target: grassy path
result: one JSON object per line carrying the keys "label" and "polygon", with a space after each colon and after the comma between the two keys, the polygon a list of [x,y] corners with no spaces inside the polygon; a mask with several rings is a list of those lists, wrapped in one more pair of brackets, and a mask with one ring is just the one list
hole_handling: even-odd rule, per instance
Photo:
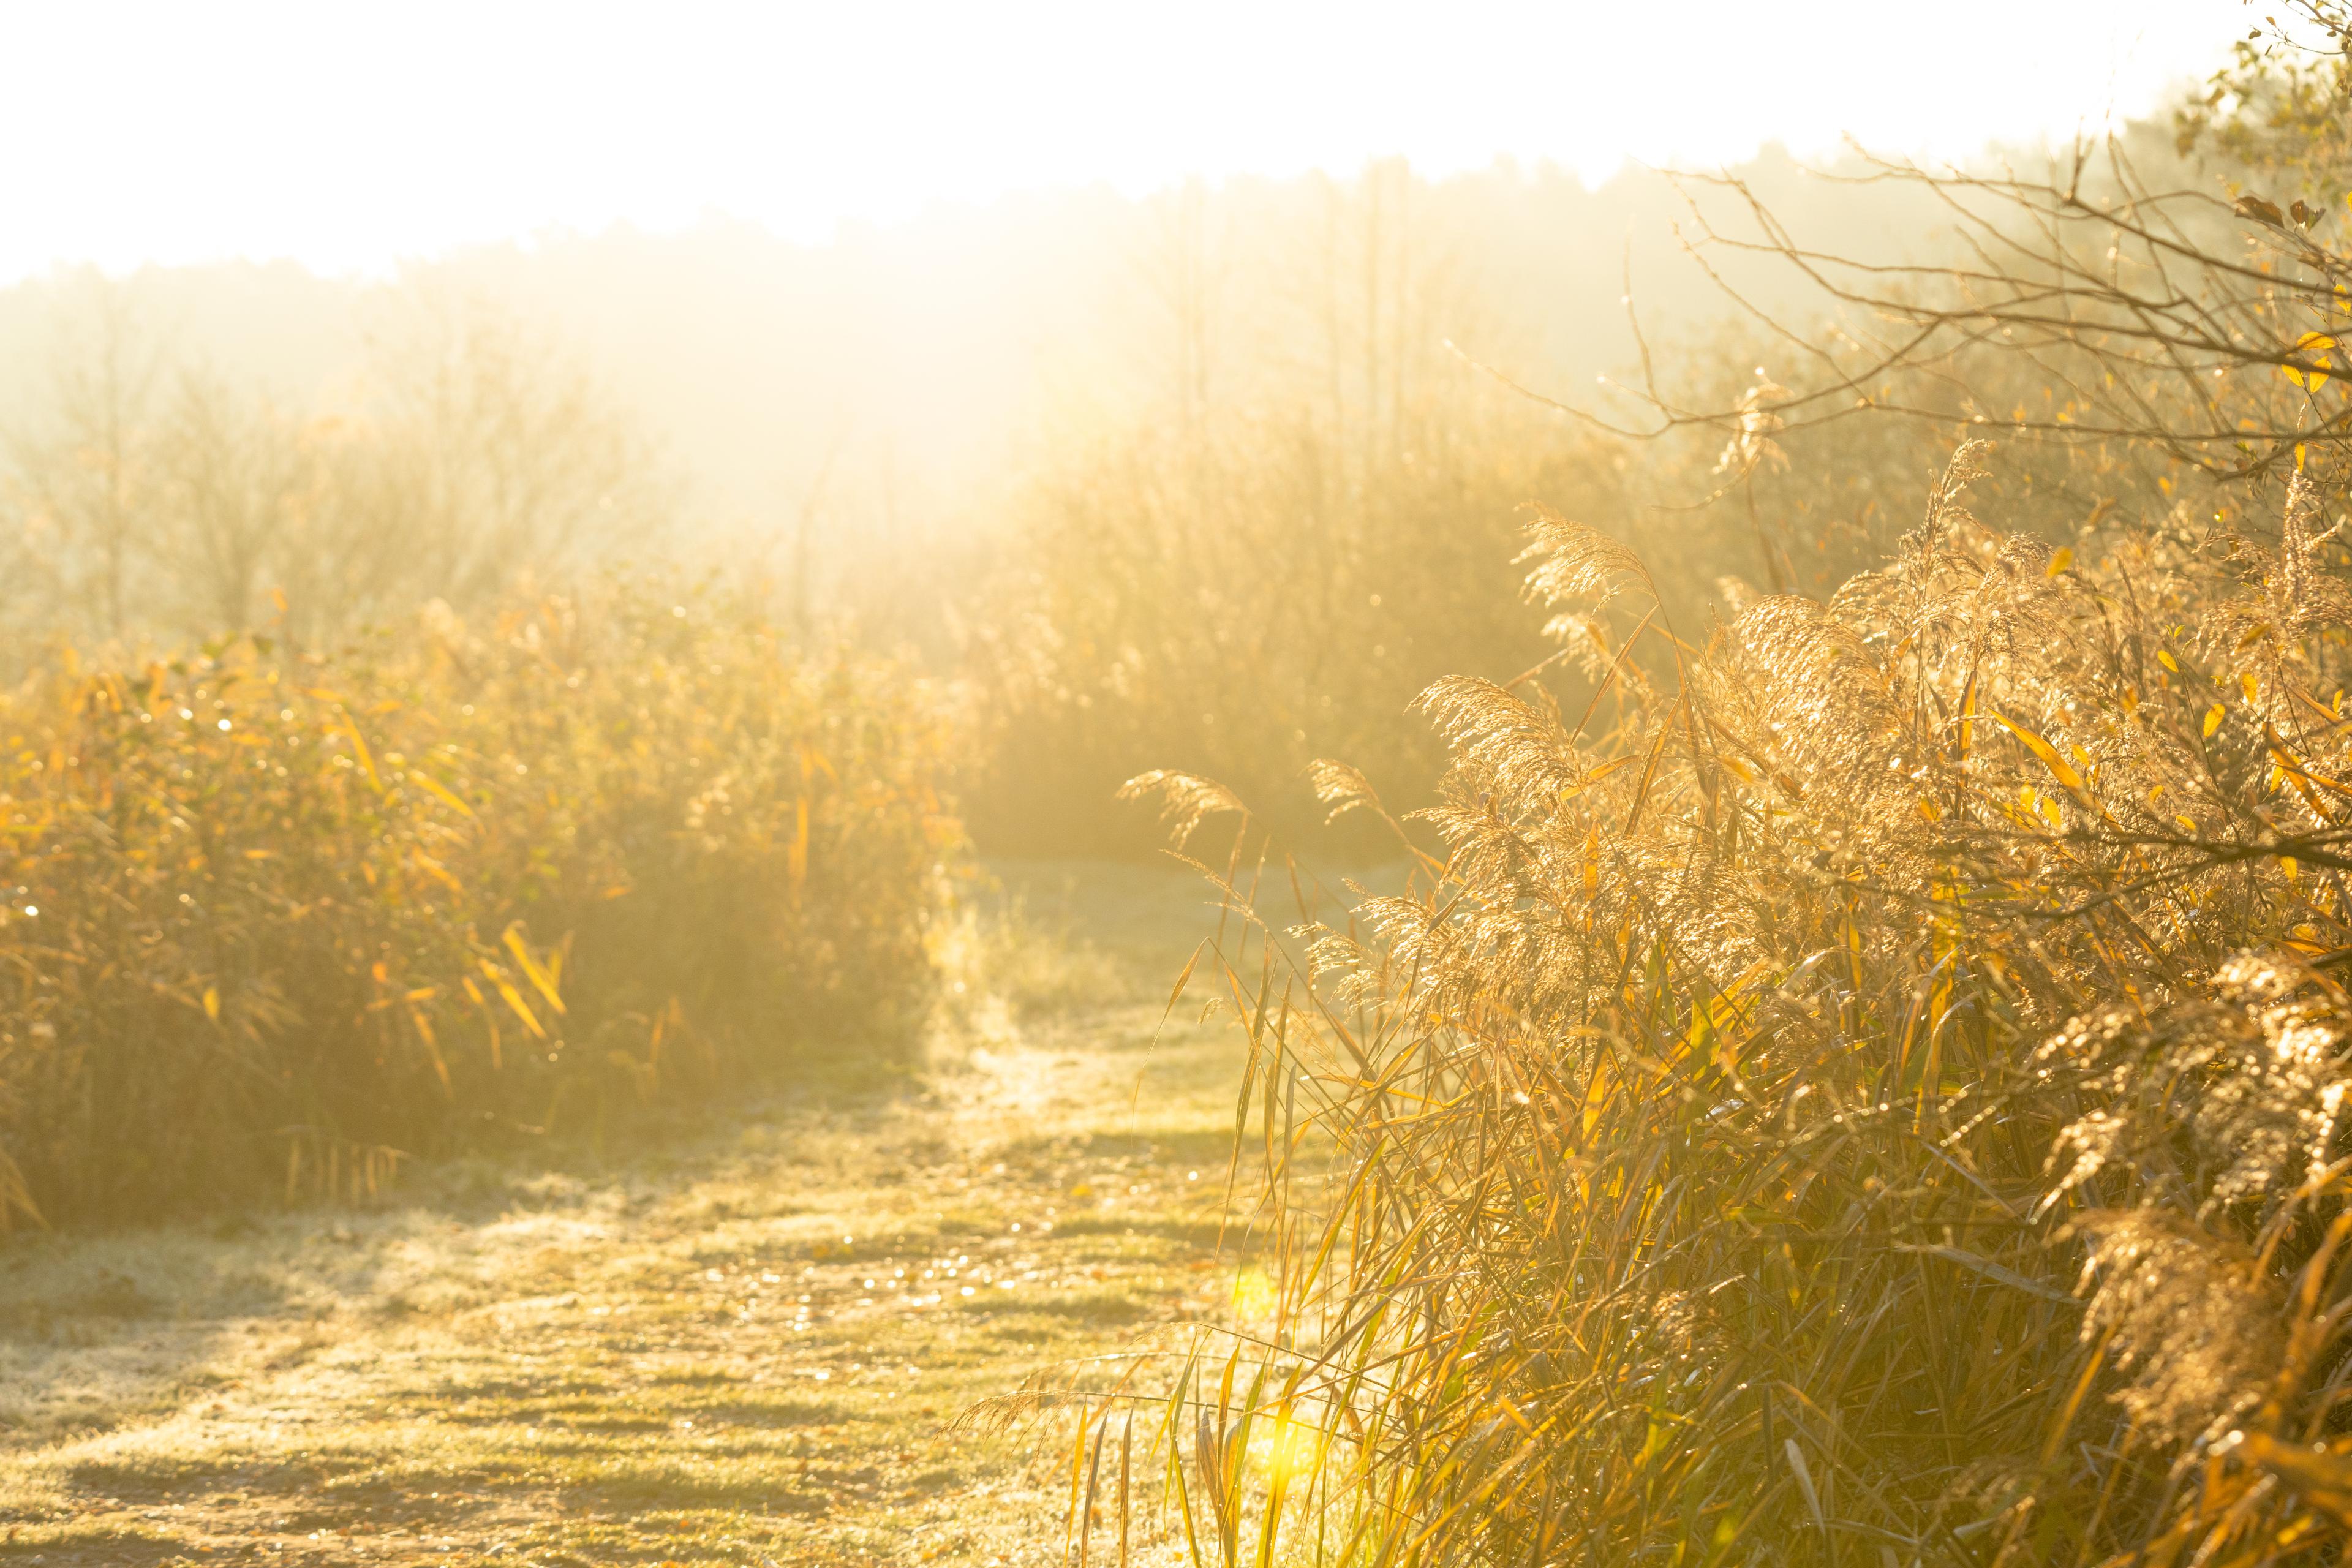
{"label": "grassy path", "polygon": [[998,943],[967,985],[961,1046],[896,1084],[780,1093],[703,1120],[646,1153],[542,1172],[460,1163],[417,1179],[393,1207],[301,1212],[103,1237],[31,1239],[0,1252],[0,1563],[1029,1563],[1059,1560],[1061,1456],[945,1427],[976,1399],[1013,1390],[1030,1369],[1120,1346],[1151,1324],[1203,1313],[1233,1289],[1215,1244],[1236,1066],[1224,1031],[1177,1026],[1152,1046],[1170,951],[1199,930],[1192,885],[1160,873],[1090,873],[1070,898],[1073,921],[1125,961],[1122,986],[1061,952]]}

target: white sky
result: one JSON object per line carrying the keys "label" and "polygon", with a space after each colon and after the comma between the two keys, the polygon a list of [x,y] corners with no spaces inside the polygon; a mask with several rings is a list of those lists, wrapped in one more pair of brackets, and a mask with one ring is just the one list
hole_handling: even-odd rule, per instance
{"label": "white sky", "polygon": [[889,220],[937,201],[982,200],[1013,190],[1105,181],[1133,193],[1194,173],[1353,171],[1369,157],[1401,153],[1434,174],[1484,164],[1504,153],[1604,175],[1626,159],[1708,163],[1739,158],[1768,139],[1818,152],[1849,131],[1880,150],[1951,153],[2146,110],[2166,85],[2204,73],[2248,18],[2242,0],[1771,0],[1521,4],[1016,4],[541,5],[368,3],[105,5],[84,0],[0,0],[0,280],[83,259],[121,270],[145,261],[291,257],[325,271],[386,271],[398,258],[555,227],[684,227],[714,209],[818,240],[843,216]]}

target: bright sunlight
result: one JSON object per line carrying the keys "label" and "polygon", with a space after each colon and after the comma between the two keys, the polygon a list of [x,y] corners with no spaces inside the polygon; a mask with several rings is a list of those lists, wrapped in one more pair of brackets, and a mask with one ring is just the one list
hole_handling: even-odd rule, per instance
{"label": "bright sunlight", "polygon": [[1672,6],[21,6],[5,16],[0,372],[0,1565],[952,1568],[2326,1568],[2352,1537],[2352,11],[2340,0],[1914,5]]}

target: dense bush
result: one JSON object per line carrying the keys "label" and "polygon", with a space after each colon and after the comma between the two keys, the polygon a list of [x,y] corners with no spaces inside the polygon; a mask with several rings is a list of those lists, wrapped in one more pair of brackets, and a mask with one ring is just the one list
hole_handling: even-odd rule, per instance
{"label": "dense bush", "polygon": [[[1286,1538],[1320,1562],[2337,1562],[2352,1526],[2346,1402],[2352,1208],[2340,1103],[2352,1083],[2352,1008],[2337,973],[2351,942],[2346,558],[2315,487],[2297,478],[2273,543],[2175,519],[2052,547],[1984,528],[1960,504],[1968,449],[1892,561],[1822,601],[1768,596],[1703,640],[1660,611],[1641,560],[1592,530],[1549,520],[1536,530],[1531,585],[1607,698],[1564,712],[1538,684],[1441,681],[1423,699],[1454,757],[1433,823],[1445,843],[1411,890],[1364,904],[1368,930],[1284,931],[1268,908],[1220,984],[1244,1010],[1270,1183],[1260,1224],[1271,1319],[1180,1351],[1164,1385],[1133,1370],[1108,1405],[1137,1412],[1202,1560]],[[1239,803],[1201,778],[1150,777],[1185,832]],[[1334,806],[1381,813],[1351,769],[1318,770]]]}
{"label": "dense bush", "polygon": [[295,1193],[368,1188],[403,1155],[594,1116],[665,1085],[751,1070],[807,1042],[887,1030],[902,1022],[927,979],[925,924],[956,828],[935,791],[944,738],[923,689],[880,661],[796,654],[749,604],[720,591],[665,594],[638,586],[520,605],[471,626],[443,608],[331,657],[249,637],[131,669],[87,671],[68,653],[0,703],[0,1145],[16,1217],[137,1215],[282,1184]]}

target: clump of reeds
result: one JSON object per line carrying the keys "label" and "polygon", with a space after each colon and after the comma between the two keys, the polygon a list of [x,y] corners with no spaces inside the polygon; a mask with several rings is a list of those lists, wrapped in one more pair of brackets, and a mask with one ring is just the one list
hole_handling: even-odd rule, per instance
{"label": "clump of reeds", "polygon": [[965,796],[980,842],[1014,853],[1132,852],[1133,817],[1112,800],[1119,783],[1148,766],[1183,766],[1261,799],[1322,750],[1339,752],[1399,790],[1432,776],[1438,755],[1423,728],[1403,721],[1403,705],[1434,675],[1457,668],[1523,668],[1544,652],[1530,627],[1485,613],[1484,588],[1517,548],[1510,508],[1527,493],[1613,493],[1620,480],[1612,450],[1551,431],[1483,420],[1458,396],[1382,436],[1331,428],[1303,405],[1192,433],[1155,426],[1096,443],[1076,443],[1024,492],[1009,546],[1016,567],[971,606],[966,656],[979,711]]}
{"label": "clump of reeds", "polygon": [[[2343,555],[2314,486],[2297,478],[2275,545],[2166,526],[2057,550],[1986,528],[1962,504],[1980,453],[1963,447],[1895,559],[1822,601],[1766,597],[1712,631],[1677,625],[1624,546],[1550,516],[1535,525],[1529,588],[1591,675],[1569,708],[1540,682],[1442,681],[1424,700],[1454,757],[1411,888],[1363,899],[1349,930],[1278,921],[1246,817],[1219,879],[1237,913],[1216,953],[1248,1036],[1268,1184],[1250,1243],[1274,1277],[1272,1321],[1139,1352],[1114,1385],[1081,1393],[1074,1522],[1108,1518],[1107,1433],[1137,1527],[1209,1562],[2026,1563],[2335,1562],[2352,1538],[2346,1266],[2352,1002],[2344,990],[2352,792]],[[1197,779],[1148,779],[1188,831],[1234,804]],[[1316,776],[1328,805],[1380,811],[1346,769]]]}
{"label": "clump of reeds", "polygon": [[332,657],[248,637],[129,669],[87,670],[68,653],[0,704],[0,1206],[9,1221],[142,1214],[282,1186],[293,1194],[371,1191],[406,1156],[606,1117],[666,1085],[708,1085],[827,1035],[857,1037],[905,1015],[928,976],[924,928],[955,830],[936,793],[945,742],[919,684],[882,661],[797,652],[749,600],[719,591],[639,586],[525,603],[470,625],[444,609]]}

